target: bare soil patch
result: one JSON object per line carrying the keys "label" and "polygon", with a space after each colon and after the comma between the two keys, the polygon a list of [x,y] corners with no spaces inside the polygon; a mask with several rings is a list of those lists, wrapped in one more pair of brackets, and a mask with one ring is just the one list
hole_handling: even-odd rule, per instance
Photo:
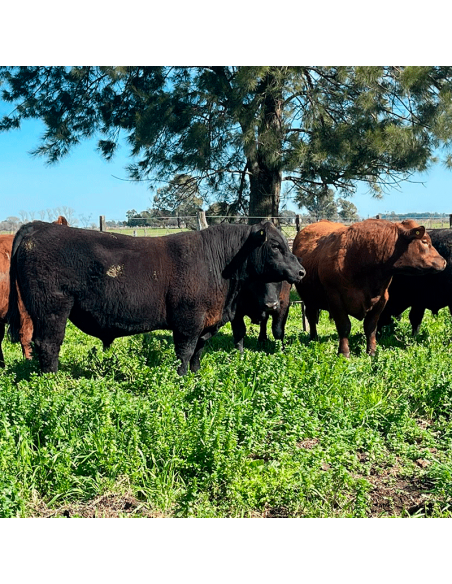
{"label": "bare soil patch", "polygon": [[108,493],[85,503],[69,504],[61,506],[55,509],[50,509],[42,502],[35,503],[33,506],[33,517],[40,518],[122,518],[128,517],[147,518],[162,518],[167,516],[161,512],[149,509],[147,506],[130,494],[116,494]]}
{"label": "bare soil patch", "polygon": [[[430,486],[428,482],[420,477],[413,476],[409,477],[403,475],[399,466],[397,465],[378,472],[371,472],[370,476],[365,477],[367,481],[373,485],[373,489],[369,493],[371,500],[371,506],[369,517],[380,517],[385,516],[408,517],[417,514],[427,516],[431,513],[433,507],[428,490]],[[423,459],[416,462],[420,468],[425,468],[426,463]]]}

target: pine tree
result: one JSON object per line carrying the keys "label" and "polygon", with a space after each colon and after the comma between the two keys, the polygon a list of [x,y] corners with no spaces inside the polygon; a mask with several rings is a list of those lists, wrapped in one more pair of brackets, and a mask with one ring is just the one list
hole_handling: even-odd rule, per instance
{"label": "pine tree", "polygon": [[18,128],[23,119],[36,118],[44,120],[46,131],[35,152],[51,162],[59,160],[83,139],[97,134],[99,151],[107,159],[112,158],[122,135],[126,137],[135,161],[128,169],[133,180],[148,180],[153,187],[169,184],[176,175],[187,175],[196,180],[200,193],[206,198],[211,195],[228,204],[234,203],[252,217],[278,216],[282,181],[291,181],[300,192],[333,187],[342,195],[353,194],[358,181],[365,181],[375,197],[417,171],[424,171],[434,160],[438,146],[446,146],[445,163],[452,168],[452,158],[449,153],[452,134],[452,67],[290,67],[278,66],[244,67],[213,66],[207,67],[1,67],[2,98],[16,105],[14,112],[0,121],[0,131]]}

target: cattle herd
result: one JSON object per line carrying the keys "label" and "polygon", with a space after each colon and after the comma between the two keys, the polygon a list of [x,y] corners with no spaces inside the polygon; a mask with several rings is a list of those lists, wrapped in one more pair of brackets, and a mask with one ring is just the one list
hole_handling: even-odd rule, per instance
{"label": "cattle herd", "polygon": [[221,224],[203,230],[151,238],[144,238],[72,228],[61,216],[55,224],[36,221],[23,225],[15,235],[0,236],[0,367],[5,365],[1,345],[8,322],[12,341],[20,341],[24,356],[31,359],[31,341],[43,373],[57,372],[59,353],[68,319],[84,332],[100,339],[106,349],[118,337],[162,329],[172,330],[179,375],[199,370],[201,354],[206,341],[226,323],[230,321],[236,348],[243,352],[243,340],[246,333],[245,315],[260,326],[259,341],[267,340],[267,321],[271,315],[273,336],[284,344],[284,331],[290,305],[289,294],[293,283],[305,307],[312,340],[316,338],[320,310],[327,310],[335,323],[339,338],[339,354],[349,358],[350,316],[363,321],[368,354],[375,355],[377,331],[409,307],[413,334],[418,331],[426,307],[435,312],[447,305],[452,314],[451,230],[428,230],[411,220],[395,223],[378,219],[369,219],[349,226],[322,220],[297,232],[291,253],[286,239],[271,222],[263,222],[253,226]]}

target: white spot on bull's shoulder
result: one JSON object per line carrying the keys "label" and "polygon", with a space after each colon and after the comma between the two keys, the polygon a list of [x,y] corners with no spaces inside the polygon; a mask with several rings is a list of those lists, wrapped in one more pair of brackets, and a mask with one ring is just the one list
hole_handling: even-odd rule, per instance
{"label": "white spot on bull's shoulder", "polygon": [[157,272],[155,271],[153,271],[153,279],[156,280],[158,279],[157,274]]}
{"label": "white spot on bull's shoulder", "polygon": [[10,260],[11,257],[9,253],[7,252],[5,252],[6,254],[7,259]]}
{"label": "white spot on bull's shoulder", "polygon": [[124,270],[124,266],[122,265],[113,265],[106,271],[106,275],[107,275],[113,278],[117,277],[122,274]]}

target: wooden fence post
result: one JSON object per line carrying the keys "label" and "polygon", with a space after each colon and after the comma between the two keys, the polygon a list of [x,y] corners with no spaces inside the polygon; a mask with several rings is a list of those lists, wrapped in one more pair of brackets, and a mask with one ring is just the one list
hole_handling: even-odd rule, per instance
{"label": "wooden fence post", "polygon": [[103,215],[99,216],[99,223],[100,231],[106,231],[106,224],[105,217],[106,216]]}
{"label": "wooden fence post", "polygon": [[298,213],[295,218],[296,228],[297,234],[300,230],[300,216]]}
{"label": "wooden fence post", "polygon": [[198,230],[206,229],[208,226],[206,219],[206,216],[205,211],[199,211],[197,215],[197,226]]}

